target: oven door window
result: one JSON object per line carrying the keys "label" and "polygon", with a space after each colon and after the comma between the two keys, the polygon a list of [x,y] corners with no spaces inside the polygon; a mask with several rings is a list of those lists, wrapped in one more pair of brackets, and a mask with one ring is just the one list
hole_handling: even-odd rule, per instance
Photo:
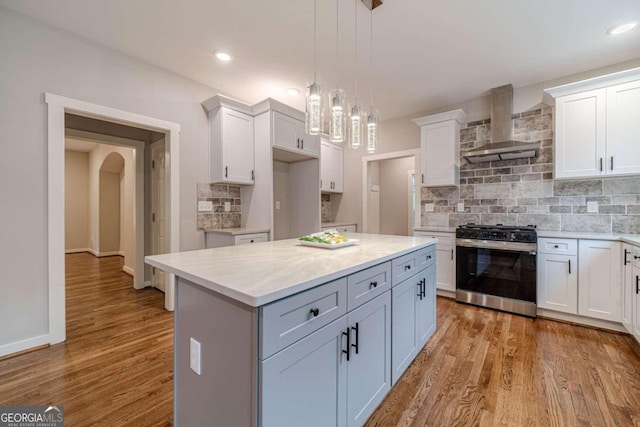
{"label": "oven door window", "polygon": [[536,256],[527,252],[509,251],[493,249],[463,247],[457,246],[457,272],[456,287],[463,290],[532,302],[536,303]]}

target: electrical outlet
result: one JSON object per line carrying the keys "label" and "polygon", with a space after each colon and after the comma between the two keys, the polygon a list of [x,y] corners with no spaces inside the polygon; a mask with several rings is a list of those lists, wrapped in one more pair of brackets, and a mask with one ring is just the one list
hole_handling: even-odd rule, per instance
{"label": "electrical outlet", "polygon": [[213,202],[211,201],[198,201],[198,212],[212,212],[213,210]]}
{"label": "electrical outlet", "polygon": [[598,202],[596,201],[588,201],[587,204],[587,212],[592,213],[598,213],[599,209],[598,208]]}
{"label": "electrical outlet", "polygon": [[201,375],[201,343],[192,337],[190,339],[190,367],[197,375]]}
{"label": "electrical outlet", "polygon": [[457,205],[457,211],[460,212],[464,212],[464,202],[459,202]]}
{"label": "electrical outlet", "polygon": [[231,208],[231,203],[229,202],[224,202],[224,211],[226,212],[230,212]]}
{"label": "electrical outlet", "polygon": [[425,212],[434,212],[434,204],[432,203],[429,203],[425,204]]}

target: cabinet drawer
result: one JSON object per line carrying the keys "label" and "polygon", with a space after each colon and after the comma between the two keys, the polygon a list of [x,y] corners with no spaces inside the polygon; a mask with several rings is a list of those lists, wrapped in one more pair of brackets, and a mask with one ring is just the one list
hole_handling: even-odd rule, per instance
{"label": "cabinet drawer", "polygon": [[341,316],[347,312],[347,278],[342,278],[308,290],[262,307],[260,313],[261,320],[260,325],[262,341],[260,345],[260,358],[265,359]]}
{"label": "cabinet drawer", "polygon": [[640,268],[640,247],[635,247],[634,245],[632,253],[628,255],[628,259],[633,262],[633,264],[636,268]]}
{"label": "cabinet drawer", "polygon": [[356,225],[350,225],[346,226],[336,227],[336,229],[337,231],[342,233],[345,232],[356,232]]}
{"label": "cabinet drawer", "polygon": [[430,266],[431,265],[435,264],[436,260],[436,245],[432,245],[415,252],[416,263],[416,267],[417,271],[421,270]]}
{"label": "cabinet drawer", "polygon": [[268,233],[254,233],[256,234],[235,235],[235,245],[255,243],[268,241]]}
{"label": "cabinet drawer", "polygon": [[348,276],[347,281],[347,309],[350,311],[366,302],[383,293],[387,290],[391,288],[391,261],[378,265]]}
{"label": "cabinet drawer", "polygon": [[418,270],[416,264],[416,255],[414,252],[404,255],[392,260],[392,286],[395,286],[399,284],[403,281],[415,274]]}
{"label": "cabinet drawer", "polygon": [[555,254],[573,255],[577,255],[577,239],[567,239],[545,238],[538,238],[538,252],[544,253]]}
{"label": "cabinet drawer", "polygon": [[416,231],[413,236],[418,236],[429,237],[438,239],[438,244],[444,244],[455,245],[455,233],[437,232]]}

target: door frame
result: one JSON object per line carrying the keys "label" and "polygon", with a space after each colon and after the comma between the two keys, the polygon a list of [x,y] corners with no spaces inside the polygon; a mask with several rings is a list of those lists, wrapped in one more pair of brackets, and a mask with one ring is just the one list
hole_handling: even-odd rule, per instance
{"label": "door frame", "polygon": [[[64,197],[65,173],[65,112],[111,122],[165,133],[165,144],[167,168],[167,198],[166,203],[168,248],[172,252],[179,251],[179,141],[180,125],[178,124],[142,115],[45,92],[43,97],[47,107],[47,235],[47,273],[49,324],[48,340],[51,345],[66,340],[65,264],[64,251],[65,233],[65,201]],[[144,287],[144,211],[138,210],[135,215],[134,226],[137,241],[143,245],[136,244],[136,279],[134,283],[135,288]],[[165,308],[173,311],[175,278],[167,273],[168,291],[165,295]],[[137,176],[136,181],[143,182],[143,176]]]}
{"label": "door frame", "polygon": [[[156,226],[157,217],[157,213],[162,205],[158,204],[158,192],[159,190],[154,165],[156,161],[156,153],[166,153],[166,143],[163,137],[162,139],[152,143],[149,145],[150,151],[151,168],[150,172],[151,190],[150,198],[151,202],[150,205],[152,218],[150,226],[150,253],[154,255],[167,252],[165,243],[161,251],[158,248],[158,233],[161,228]],[[157,275],[163,279],[156,281],[156,273],[161,270],[151,267],[151,286],[158,288],[158,282],[163,286],[162,292],[167,293],[167,274]],[[165,188],[161,189],[166,193],[166,167],[165,170]],[[162,209],[166,212],[166,206]]]}
{"label": "door frame", "polygon": [[[415,191],[416,195],[416,201],[418,197],[419,189],[416,185],[415,180],[415,170],[407,170],[408,178],[407,176],[408,181],[407,183],[409,199],[408,206],[408,236],[413,236],[413,228],[416,227],[416,224],[419,211],[416,208],[415,203],[412,207],[411,201],[412,191]],[[415,213],[415,223],[414,221],[414,217],[413,213]]]}
{"label": "door frame", "polygon": [[[414,169],[417,177],[422,173],[421,168],[421,149],[413,149],[394,152],[371,155],[362,157],[362,230],[366,233],[367,227],[368,201],[369,163],[376,161],[408,157],[414,157],[414,161],[415,165]],[[415,227],[420,227],[420,215],[419,215],[421,203],[421,192],[416,188],[416,222]]]}

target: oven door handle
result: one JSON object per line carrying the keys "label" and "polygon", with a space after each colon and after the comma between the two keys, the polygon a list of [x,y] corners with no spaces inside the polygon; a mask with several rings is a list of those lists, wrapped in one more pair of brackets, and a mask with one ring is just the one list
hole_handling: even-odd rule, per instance
{"label": "oven door handle", "polygon": [[495,241],[484,240],[462,239],[458,238],[456,241],[456,247],[463,247],[487,249],[492,249],[515,252],[526,252],[532,255],[537,255],[537,244],[515,242]]}

